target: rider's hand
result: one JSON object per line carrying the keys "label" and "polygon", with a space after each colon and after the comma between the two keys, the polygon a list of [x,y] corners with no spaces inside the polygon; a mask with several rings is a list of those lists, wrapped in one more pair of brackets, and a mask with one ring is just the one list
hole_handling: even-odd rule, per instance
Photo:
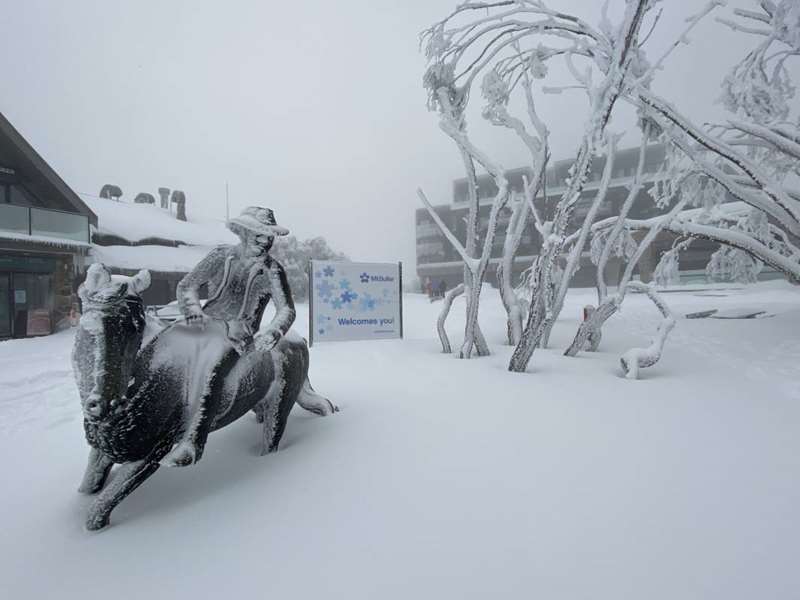
{"label": "rider's hand", "polygon": [[206,323],[208,322],[209,318],[200,308],[195,311],[185,316],[185,323],[190,326],[199,327],[205,327]]}
{"label": "rider's hand", "polygon": [[245,321],[227,321],[227,337],[239,354],[242,355],[252,350],[254,342],[252,331]]}
{"label": "rider's hand", "polygon": [[235,338],[229,337],[229,340],[239,355],[243,355],[253,349],[254,342],[253,337],[249,335],[246,335],[240,338]]}
{"label": "rider's hand", "polygon": [[279,331],[274,329],[267,329],[257,335],[256,344],[257,347],[262,350],[271,350],[284,335]]}

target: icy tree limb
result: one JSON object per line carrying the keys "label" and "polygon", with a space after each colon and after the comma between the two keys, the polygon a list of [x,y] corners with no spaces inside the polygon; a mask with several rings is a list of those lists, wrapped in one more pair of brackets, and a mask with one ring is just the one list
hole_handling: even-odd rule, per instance
{"label": "icy tree limb", "polygon": [[639,375],[639,370],[653,366],[660,360],[667,337],[676,324],[676,320],[665,303],[655,291],[653,287],[639,282],[629,282],[626,287],[646,293],[662,314],[663,319],[653,340],[648,348],[634,348],[624,353],[620,359],[622,369],[627,379],[637,379]]}
{"label": "icy tree limb", "polygon": [[640,79],[639,81],[645,83],[649,81],[653,76],[655,72],[663,68],[663,64],[673,51],[682,44],[688,44],[688,34],[710,13],[716,8],[724,4],[724,0],[711,0],[696,14],[686,19],[688,24],[686,28],[667,49],[658,60],[656,60]]}
{"label": "icy tree limb", "polygon": [[[701,168],[734,196],[766,212],[786,225],[793,235],[800,235],[800,209],[789,198],[782,186],[771,178],[761,167],[729,145],[698,128],[668,103],[646,90],[639,88],[638,97],[644,107],[660,122],[664,123],[664,130],[677,145]],[[745,193],[736,186],[729,174],[702,159],[697,152],[692,150],[675,130],[680,132],[714,155],[723,159],[750,179],[767,198],[762,199],[752,194]]]}
{"label": "icy tree limb", "polygon": [[790,156],[796,160],[800,160],[800,141],[793,139],[791,135],[786,131],[779,128],[773,128],[767,127],[753,123],[749,123],[738,121],[729,121],[729,125],[733,128],[748,134],[765,142],[781,152]]}
{"label": "icy tree limb", "polygon": [[469,256],[463,246],[441,219],[431,204],[422,190],[418,188],[417,192],[418,196],[423,203],[429,214],[443,235],[450,243],[459,254],[466,265],[473,271],[476,267],[478,261]]}
{"label": "icy tree limb", "polygon": [[[626,219],[625,226],[633,230],[642,229],[650,230],[657,226],[664,230],[679,236],[687,236],[723,244],[743,251],[760,261],[783,273],[791,282],[800,284],[800,250],[792,246],[787,247],[784,253],[770,247],[764,243],[744,233],[728,228],[705,224],[697,223],[687,219],[677,219],[671,222],[661,221],[661,216],[652,219],[642,220]],[[788,241],[784,233],[777,229],[771,228],[773,235]],[[599,228],[612,226],[613,221],[611,219],[598,222]]]}
{"label": "icy tree limb", "polygon": [[437,321],[437,329],[442,347],[442,352],[448,354],[452,353],[451,345],[445,329],[445,324],[453,302],[456,298],[464,293],[465,287],[463,283],[447,292],[443,301],[443,306]]}
{"label": "icy tree limb", "polygon": [[598,305],[602,304],[607,295],[607,285],[605,279],[605,269],[612,250],[615,246],[624,228],[624,222],[642,188],[642,183],[647,144],[650,136],[651,125],[647,123],[643,129],[641,145],[633,183],[626,198],[621,207],[614,226],[608,236],[598,261],[597,270]]}
{"label": "icy tree limb", "polygon": [[524,309],[521,300],[517,295],[512,284],[513,259],[521,242],[522,235],[526,226],[529,210],[528,204],[523,198],[514,203],[512,214],[508,223],[503,248],[503,255],[500,263],[497,268],[496,274],[502,302],[507,314],[507,330],[509,345],[516,345],[521,335]]}
{"label": "icy tree limb", "polygon": [[[541,272],[537,278],[542,290],[547,290],[550,284],[553,266],[561,253],[569,220],[584,188],[598,138],[604,132],[614,106],[620,95],[632,57],[632,49],[638,47],[638,35],[643,18],[650,4],[645,0],[627,2],[624,18],[614,43],[606,75],[593,99],[591,119],[573,167],[573,174],[556,212],[552,234],[544,240],[541,258],[538,263]],[[547,302],[536,301],[531,308],[523,335],[512,356],[508,370],[515,372],[524,372],[535,349],[540,343],[552,315],[546,314]]]}
{"label": "icy tree limb", "polygon": [[[469,203],[465,247],[468,256],[474,257],[476,253],[476,246],[478,242],[478,219],[480,203],[477,188],[477,177],[473,158],[465,150],[461,149],[461,155],[467,177],[467,187]],[[488,356],[490,352],[488,346],[477,322],[473,330],[475,349],[479,356]],[[464,292],[467,298],[472,298],[473,272],[466,263],[463,270]]]}
{"label": "icy tree limb", "polygon": [[[612,297],[607,297],[589,317],[581,323],[571,344],[563,354],[567,356],[575,356],[585,347],[587,340],[593,339],[597,342],[589,345],[589,351],[596,351],[600,338],[600,333],[605,322],[618,311],[624,299],[633,275],[633,271],[645,251],[661,231],[669,227],[669,225],[684,208],[689,199],[684,197],[665,215],[652,219],[652,224],[642,240],[638,244],[636,252],[628,262],[619,284],[617,293]],[[625,223],[630,227],[630,220]]]}
{"label": "icy tree limb", "polygon": [[462,127],[446,115],[455,112],[447,93],[443,88],[439,93],[439,101],[444,110],[440,124],[441,129],[454,141],[459,148],[486,169],[494,180],[497,190],[490,209],[489,219],[481,253],[476,266],[471,271],[471,283],[467,300],[467,312],[464,341],[458,354],[458,358],[470,358],[475,345],[481,288],[490,259],[496,232],[498,215],[508,202],[508,185],[503,168],[494,162],[482,151],[473,144]]}
{"label": "icy tree limb", "polygon": [[569,253],[565,270],[559,283],[558,290],[554,297],[547,325],[543,332],[541,345],[546,348],[553,325],[561,312],[568,289],[572,279],[580,266],[580,260],[590,232],[590,228],[596,217],[598,210],[605,200],[612,175],[615,159],[617,139],[613,135],[609,143],[608,153],[599,188],[584,219],[576,240]]}

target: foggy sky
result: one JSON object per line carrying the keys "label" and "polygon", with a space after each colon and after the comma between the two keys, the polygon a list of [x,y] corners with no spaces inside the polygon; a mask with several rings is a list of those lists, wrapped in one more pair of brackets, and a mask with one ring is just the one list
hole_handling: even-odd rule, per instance
{"label": "foggy sky", "polygon": [[[425,64],[418,48],[418,32],[453,9],[457,0],[308,0],[303,2],[139,0],[135,2],[28,0],[12,2],[5,12],[0,39],[0,70],[4,73],[0,109],[76,192],[96,194],[104,183],[120,184],[129,202],[141,190],[155,194],[159,185],[186,191],[188,213],[224,218],[226,180],[230,185],[232,214],[251,203],[274,208],[278,221],[301,238],[322,234],[354,260],[404,260],[410,272],[415,267],[413,211],[419,206],[415,191],[421,185],[434,203],[449,203],[452,179],[463,175],[455,145],[438,129],[436,116],[427,112],[421,80]],[[745,53],[750,40],[710,20],[691,34],[692,45],[678,49],[653,87],[699,122],[721,115],[714,103],[724,72]],[[586,115],[586,101],[577,91],[539,98],[539,107],[550,128],[554,159],[564,158],[575,152]],[[513,136],[476,123],[472,128],[477,141],[507,168],[525,165],[526,153]],[[702,3],[671,0],[647,49],[653,58],[684,28],[682,20]],[[550,0],[553,7],[591,17],[599,11],[600,0]],[[622,132],[633,123],[630,109],[623,109],[611,127]],[[637,144],[636,133],[630,133],[622,145]],[[612,0],[618,13],[623,0]]]}

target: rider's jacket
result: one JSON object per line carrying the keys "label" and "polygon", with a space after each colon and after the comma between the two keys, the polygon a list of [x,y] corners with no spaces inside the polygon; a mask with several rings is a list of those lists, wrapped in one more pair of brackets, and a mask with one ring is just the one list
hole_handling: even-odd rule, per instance
{"label": "rider's jacket", "polygon": [[[179,308],[185,317],[202,312],[209,316],[242,326],[251,334],[258,331],[263,312],[271,298],[275,304],[276,312],[269,327],[285,334],[294,322],[295,312],[291,292],[285,272],[280,263],[266,253],[256,257],[241,256],[236,246],[223,245],[215,248],[189,273],[178,284],[176,292]],[[208,301],[202,309],[199,298],[200,288],[205,283],[208,289]]]}

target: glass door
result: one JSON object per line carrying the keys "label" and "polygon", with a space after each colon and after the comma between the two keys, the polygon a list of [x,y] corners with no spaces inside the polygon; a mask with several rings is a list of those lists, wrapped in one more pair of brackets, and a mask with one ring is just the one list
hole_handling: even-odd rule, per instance
{"label": "glass door", "polygon": [[13,292],[12,296],[13,306],[13,336],[17,338],[24,337],[50,334],[52,329],[51,319],[52,309],[51,276],[42,274],[13,273]]}
{"label": "glass door", "polygon": [[11,326],[11,313],[10,274],[6,273],[0,273],[0,339],[11,337],[12,333]]}

